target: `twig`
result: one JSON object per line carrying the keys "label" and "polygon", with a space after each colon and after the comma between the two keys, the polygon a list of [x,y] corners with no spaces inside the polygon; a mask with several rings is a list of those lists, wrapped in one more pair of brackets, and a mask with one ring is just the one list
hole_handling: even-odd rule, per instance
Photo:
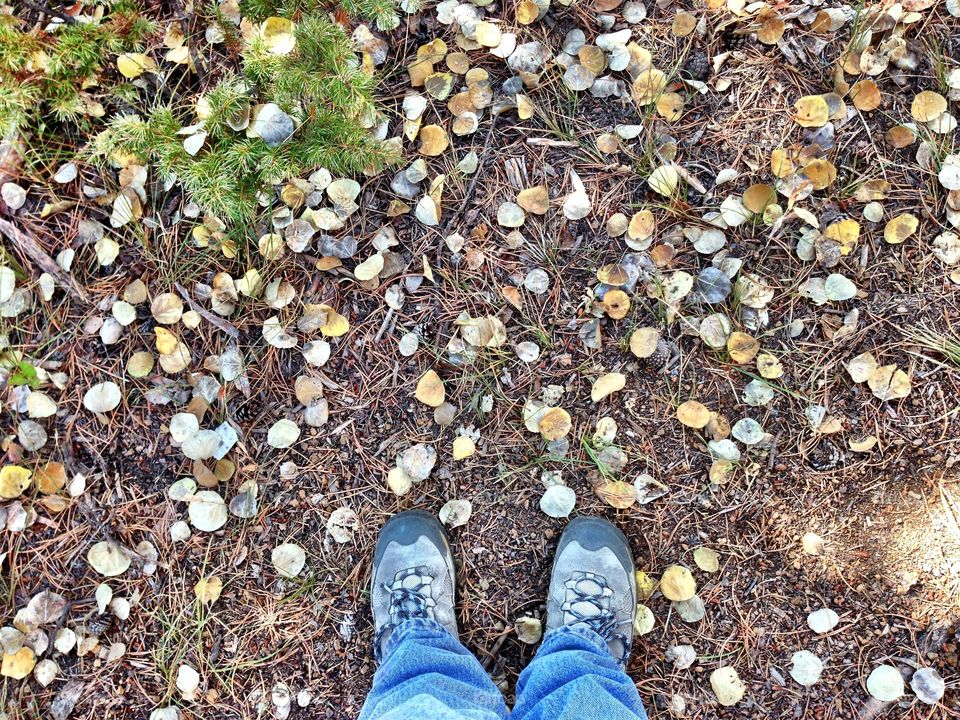
{"label": "twig", "polygon": [[479,157],[477,167],[459,208],[448,220],[442,228],[436,255],[436,261],[439,266],[445,240],[454,224],[458,220],[469,205],[475,192],[477,184],[481,175],[491,141],[500,116],[500,114],[492,115],[492,120],[484,141],[484,144]]}
{"label": "twig", "polygon": [[174,283],[174,287],[187,303],[193,311],[199,314],[212,324],[233,338],[238,339],[240,334],[236,327],[227,321],[196,304],[185,288],[178,283]]}
{"label": "twig", "polygon": [[389,308],[381,325],[375,337],[374,342],[379,343],[391,322],[395,312],[393,308]]}
{"label": "twig", "polygon": [[21,230],[12,223],[4,219],[0,219],[0,232],[18,247],[57,282],[69,295],[84,303],[89,304],[90,300],[83,289],[79,286],[71,276],[67,275],[43,249],[36,238],[25,231]]}
{"label": "twig", "polygon": [[205,82],[206,74],[205,69],[200,60],[195,43],[192,38],[188,18],[184,11],[180,0],[171,0],[171,3],[176,13],[181,29],[187,44],[189,54],[197,73],[197,77],[201,85]]}
{"label": "twig", "polygon": [[31,9],[44,15],[48,15],[62,20],[68,24],[74,24],[78,21],[73,17],[55,9],[39,3],[35,3],[30,0],[21,0],[23,5]]}

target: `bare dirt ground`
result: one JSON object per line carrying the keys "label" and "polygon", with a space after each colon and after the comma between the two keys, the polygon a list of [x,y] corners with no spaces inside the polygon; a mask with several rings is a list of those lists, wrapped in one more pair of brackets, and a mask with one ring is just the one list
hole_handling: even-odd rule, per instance
{"label": "bare dirt ground", "polygon": [[[894,150],[882,138],[889,126],[910,119],[910,101],[919,90],[940,88],[940,63],[956,67],[960,21],[937,4],[906,34],[920,61],[899,86],[887,75],[877,77],[885,103],[874,115],[853,111],[828,153],[839,172],[835,188],[806,203],[817,216],[861,220],[860,246],[836,267],[857,282],[856,298],[817,307],[797,289],[820,269],[796,256],[797,225],[775,237],[759,222],[729,232],[727,249],[774,290],[766,321],[753,335],[785,366],[772,402],[756,408],[742,402],[743,387],[758,373],[664,320],[662,308],[639,287],[625,320],[602,318],[603,347],[585,348],[579,333],[594,316],[589,295],[599,268],[631,252],[604,228],[611,214],[654,207],[660,235],[717,207],[727,195],[769,178],[769,153],[801,136],[791,114],[797,97],[830,91],[830,68],[850,42],[850,25],[831,35],[821,52],[795,64],[729,15],[687,7],[708,20],[705,33],[676,38],[669,29],[679,7],[651,5],[632,35],[661,68],[679,68],[691,56],[730,53],[703,95],[691,91],[681,119],[670,124],[624,100],[568,91],[555,71],[528,94],[540,113],[521,122],[515,112],[482,117],[477,133],[455,140],[455,151],[430,160],[432,172],[451,174],[440,228],[423,227],[411,214],[388,218],[392,171],[365,180],[352,228],[365,258],[372,235],[386,222],[397,230],[404,270],[364,288],[345,270],[318,271],[305,259],[282,266],[301,303],[329,303],[351,322],[323,368],[307,367],[299,351],[273,348],[261,338],[261,322],[277,312],[250,301],[230,318],[249,376],[249,396],[226,384],[207,411],[208,427],[230,420],[240,432],[233,477],[218,487],[228,501],[245,480],[258,483],[256,516],[174,542],[170,527],[186,518],[186,503],[169,498],[170,485],[195,471],[169,435],[169,418],[189,401],[207,357],[224,352],[231,339],[211,322],[181,329],[194,361],[184,374],[123,377],[128,356],[152,343],[155,322],[146,304],[122,342],[104,346],[96,324],[133,279],[142,278],[154,294],[206,282],[220,269],[240,277],[245,264],[189,245],[190,220],[158,227],[124,248],[116,264],[102,269],[76,235],[82,218],[106,219],[105,210],[37,175],[31,202],[17,217],[51,257],[72,244],[79,250],[73,275],[83,297],[62,293],[3,323],[8,343],[47,371],[66,373],[70,383],[55,392],[61,412],[43,422],[49,439],[42,455],[85,477],[86,489],[53,510],[31,495],[37,518],[26,530],[0,533],[5,625],[42,589],[57,592],[70,603],[60,624],[97,641],[86,654],[57,654],[58,679],[48,686],[3,677],[0,693],[7,718],[43,718],[68,681],[81,689],[72,718],[146,718],[158,707],[178,706],[181,718],[270,718],[278,682],[309,703],[293,703],[291,718],[356,718],[375,670],[368,602],[369,564],[378,529],[391,514],[413,507],[436,511],[454,497],[473,504],[468,523],[449,532],[458,562],[459,619],[464,641],[511,697],[516,678],[537,649],[518,640],[513,623],[524,614],[542,618],[551,554],[565,523],[540,511],[541,472],[558,469],[578,497],[574,514],[600,513],[618,524],[630,539],[639,569],[655,577],[675,562],[693,568],[706,612],[701,622],[685,623],[659,592],[646,601],[656,619],[652,632],[637,638],[629,669],[652,718],[947,718],[959,716],[960,585],[960,366],[948,350],[960,313],[950,270],[931,255],[931,240],[944,230],[945,192],[915,158],[916,146]],[[649,190],[642,153],[600,154],[595,141],[618,125],[635,123],[677,139],[678,161],[706,187],[669,203]],[[733,420],[751,416],[770,434],[765,444],[746,452],[729,482],[711,483],[707,435],[677,422],[676,407],[693,398]],[[617,511],[593,491],[599,475],[588,441],[603,416],[616,420],[627,480],[646,472],[670,488],[661,499]],[[390,35],[383,95],[393,134],[400,134],[399,104],[410,88],[404,69],[420,44],[442,35],[453,48],[454,33],[424,12]],[[871,699],[865,680],[878,664],[936,669],[948,683],[944,700],[930,707],[908,693],[892,704]],[[293,381],[304,373],[321,379],[331,416],[286,450],[267,445],[267,429],[298,406]],[[522,421],[523,403],[557,384],[572,420],[567,456],[554,458]],[[884,219],[909,211],[921,218],[920,231],[902,245],[885,244],[881,224],[865,222],[851,188],[879,176],[891,183]],[[551,186],[552,211],[526,220],[523,245],[512,248],[496,218],[498,205],[517,196],[510,177],[519,170],[529,183]],[[446,350],[463,313],[502,319],[510,341],[465,367],[452,362]],[[884,402],[851,378],[844,364],[865,351],[906,371],[913,384],[908,397]],[[430,477],[399,498],[384,480],[399,453],[416,442],[434,446],[440,458]],[[131,549],[148,540],[156,549],[155,569],[140,555],[120,577],[103,579],[85,561],[90,546],[105,539]],[[568,29],[589,28],[596,12],[586,4],[559,10],[554,21],[517,30],[557,51]],[[412,395],[420,376],[436,368],[458,415],[446,428]],[[108,377],[124,384],[124,402],[104,423],[81,404],[86,389]],[[579,173],[594,204],[589,217],[570,222],[559,211],[569,170]],[[734,666],[748,689],[736,707],[719,706],[707,678],[719,666]],[[658,326],[671,349],[658,363],[636,358],[627,349],[633,329]],[[283,579],[271,564],[271,549],[289,541],[306,550],[307,566],[297,578]],[[805,648],[824,661],[823,679],[808,689],[790,678],[791,655]],[[500,293],[535,268],[546,269],[551,285],[543,295],[521,289],[523,309],[512,307]],[[423,273],[424,256],[434,273],[394,312],[383,301],[389,285]],[[7,460],[20,461],[17,400],[8,386],[3,428]],[[94,591],[102,581],[133,605],[127,619],[97,613]],[[359,517],[352,540],[339,544],[326,529],[331,513],[346,506]],[[627,375],[626,388],[600,403],[590,402],[591,382],[611,370]],[[666,268],[697,274],[710,260],[682,241]],[[810,632],[805,617],[822,606],[836,610],[841,622],[826,635]],[[476,454],[454,462],[449,449],[459,427],[477,431]],[[804,415],[814,402],[843,424],[839,433],[818,433]],[[197,698],[185,702],[175,683],[182,663],[202,678]],[[35,282],[42,268],[12,241],[3,250]],[[479,179],[457,178],[453,167],[470,148],[480,155]],[[681,670],[666,658],[666,649],[683,643],[696,648],[697,662]],[[439,231],[450,217],[472,252],[451,253]],[[212,605],[196,600],[194,584],[216,575],[223,592]],[[720,553],[717,573],[698,571],[691,553],[702,545]],[[511,75],[499,58],[476,54],[497,86]],[[78,204],[41,221],[38,210],[56,194]],[[511,347],[524,340],[541,346],[537,361],[522,363]],[[155,189],[154,208],[180,209],[187,199]],[[396,344],[406,331],[420,336],[419,352],[405,358]],[[145,394],[172,380],[173,403],[152,403]],[[871,434],[879,440],[870,452],[854,452],[848,442]],[[437,102],[423,122],[449,123],[450,113]],[[730,167],[740,175],[727,186],[713,186],[718,171]],[[784,37],[801,45],[812,32],[798,24]],[[849,311],[860,312],[852,332],[836,335]],[[721,306],[735,319],[740,309],[733,297]],[[107,659],[117,642],[124,645],[120,659]],[[813,549],[801,541],[810,532],[820,539]],[[940,341],[917,339],[921,328]]]}

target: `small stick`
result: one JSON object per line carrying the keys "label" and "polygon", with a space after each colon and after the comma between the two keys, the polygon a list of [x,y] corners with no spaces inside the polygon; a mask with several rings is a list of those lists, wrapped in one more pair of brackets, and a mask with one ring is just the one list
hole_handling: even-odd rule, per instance
{"label": "small stick", "polygon": [[178,292],[188,304],[192,310],[202,316],[212,324],[235,339],[239,339],[239,332],[236,327],[228,322],[196,304],[185,288],[178,283],[174,283],[175,288]]}
{"label": "small stick", "polygon": [[21,0],[23,5],[31,9],[44,15],[48,15],[62,20],[68,24],[74,24],[78,21],[73,17],[64,13],[63,12],[39,3],[35,3],[30,0]]}
{"label": "small stick", "polygon": [[478,165],[459,208],[448,220],[441,230],[441,235],[436,254],[436,261],[439,266],[444,240],[449,234],[454,222],[458,220],[470,203],[476,190],[476,186],[481,175],[489,146],[500,116],[500,114],[492,116],[491,124],[484,141],[484,145],[478,160]]}
{"label": "small stick", "polygon": [[36,238],[24,230],[20,229],[12,223],[4,219],[0,219],[0,232],[8,238],[48,274],[70,295],[81,302],[89,304],[90,300],[82,288],[77,285],[42,248]]}

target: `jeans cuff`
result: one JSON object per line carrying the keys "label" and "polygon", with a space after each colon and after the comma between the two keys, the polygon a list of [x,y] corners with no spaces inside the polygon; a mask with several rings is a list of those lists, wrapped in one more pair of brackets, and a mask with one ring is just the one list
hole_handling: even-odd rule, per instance
{"label": "jeans cuff", "polygon": [[566,636],[572,635],[583,639],[587,641],[597,650],[605,654],[610,655],[610,650],[608,644],[599,634],[588,628],[579,626],[563,626],[549,631],[546,635],[538,652],[545,653],[553,652],[555,645],[563,644]]}
{"label": "jeans cuff", "polygon": [[386,659],[396,647],[408,637],[423,638],[432,638],[450,635],[449,631],[437,621],[426,618],[411,618],[400,623],[390,634],[383,648],[383,658]]}

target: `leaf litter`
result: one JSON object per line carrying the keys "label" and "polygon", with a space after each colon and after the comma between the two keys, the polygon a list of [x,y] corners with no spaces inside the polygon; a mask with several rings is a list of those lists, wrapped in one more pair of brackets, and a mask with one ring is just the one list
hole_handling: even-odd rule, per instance
{"label": "leaf litter", "polygon": [[[425,30],[406,57],[387,17],[371,26],[350,18],[359,68],[402,63],[387,105],[361,122],[403,155],[394,168],[347,177],[324,166],[279,182],[256,198],[263,212],[248,247],[239,248],[231,224],[186,199],[168,219],[145,192],[161,178],[155,163],[126,157],[102,172],[79,159],[51,165],[47,185],[11,175],[0,189],[6,209],[40,232],[39,248],[0,268],[0,314],[42,330],[40,307],[68,310],[78,288],[95,299],[74,326],[81,363],[41,350],[18,327],[1,337],[11,425],[0,481],[3,526],[11,535],[50,525],[57,514],[77,505],[104,514],[112,449],[150,461],[134,473],[163,500],[128,494],[108,532],[70,550],[87,558],[92,577],[75,592],[124,613],[105,577],[136,585],[152,573],[191,573],[176,543],[208,542],[222,566],[237,570],[190,578],[196,600],[228,614],[263,566],[295,585],[314,559],[352,568],[365,561],[388,501],[430,507],[453,533],[488,553],[479,528],[518,533],[544,557],[561,517],[606,511],[627,529],[666,512],[671,538],[653,540],[658,567],[645,570],[636,630],[649,657],[681,672],[700,661],[717,703],[733,706],[761,687],[751,664],[699,657],[691,645],[677,645],[671,612],[687,623],[726,622],[727,596],[741,581],[742,541],[757,530],[735,518],[730,536],[711,522],[719,509],[772,502],[769,533],[805,533],[803,514],[790,510],[808,472],[888,479],[907,451],[899,433],[938,391],[952,399],[952,337],[934,298],[959,282],[960,164],[951,148],[960,75],[948,57],[938,78],[912,40],[928,17],[956,18],[954,3],[867,7],[864,33],[845,9],[808,5],[789,13],[771,7],[711,2],[705,10],[603,1],[591,23],[561,3],[520,2],[514,10],[448,1],[435,7],[403,2],[396,11]],[[189,44],[172,22],[165,52],[119,52],[108,61],[138,91],[175,65],[198,80],[195,53],[222,53],[223,29],[215,22]],[[861,688],[887,703],[907,693],[900,670],[883,664],[860,676],[799,649],[763,659],[807,687],[835,672],[847,686],[851,714]],[[229,118],[230,128],[280,149],[299,131],[294,109],[268,102]],[[276,58],[295,55],[299,20],[268,16],[253,22],[228,0],[219,9],[246,41],[255,35]],[[90,633],[73,617],[56,651],[94,653],[106,663],[122,662],[125,628]],[[36,647],[4,648],[4,676],[51,687],[60,666]],[[200,657],[166,667],[185,703],[215,702]],[[709,691],[702,680],[655,678],[673,710]],[[212,131],[201,118],[175,136],[184,153],[200,159],[211,150]],[[496,558],[480,584],[529,612],[523,584],[498,585]],[[183,236],[157,241],[162,262],[141,254],[133,234],[163,226]],[[807,628],[827,638],[850,631],[824,607],[806,616]],[[291,693],[281,672],[261,701],[278,717],[289,712]],[[922,702],[937,702],[938,671],[922,667],[909,685]],[[820,605],[826,565],[807,565],[810,608]],[[523,615],[514,620],[518,641],[536,643],[538,619]],[[774,134],[739,138],[760,106]],[[287,540],[307,521],[323,529],[302,547]],[[806,496],[810,516],[837,511],[831,499]],[[555,89],[562,85],[582,105],[566,118]],[[184,252],[196,269],[173,277],[163,271]],[[831,545],[822,543],[799,564],[831,560]],[[520,510],[493,511],[492,488]],[[62,201],[78,208],[80,227],[67,226]],[[813,58],[828,59],[829,73],[805,73]],[[922,289],[910,284],[915,267],[930,268]],[[263,540],[237,539],[263,520]],[[896,304],[884,301],[892,288],[911,288]],[[172,512],[160,540],[158,507]],[[69,233],[74,241],[60,249],[49,238]],[[329,632],[354,638],[347,620]],[[140,480],[120,480],[125,494]]]}

